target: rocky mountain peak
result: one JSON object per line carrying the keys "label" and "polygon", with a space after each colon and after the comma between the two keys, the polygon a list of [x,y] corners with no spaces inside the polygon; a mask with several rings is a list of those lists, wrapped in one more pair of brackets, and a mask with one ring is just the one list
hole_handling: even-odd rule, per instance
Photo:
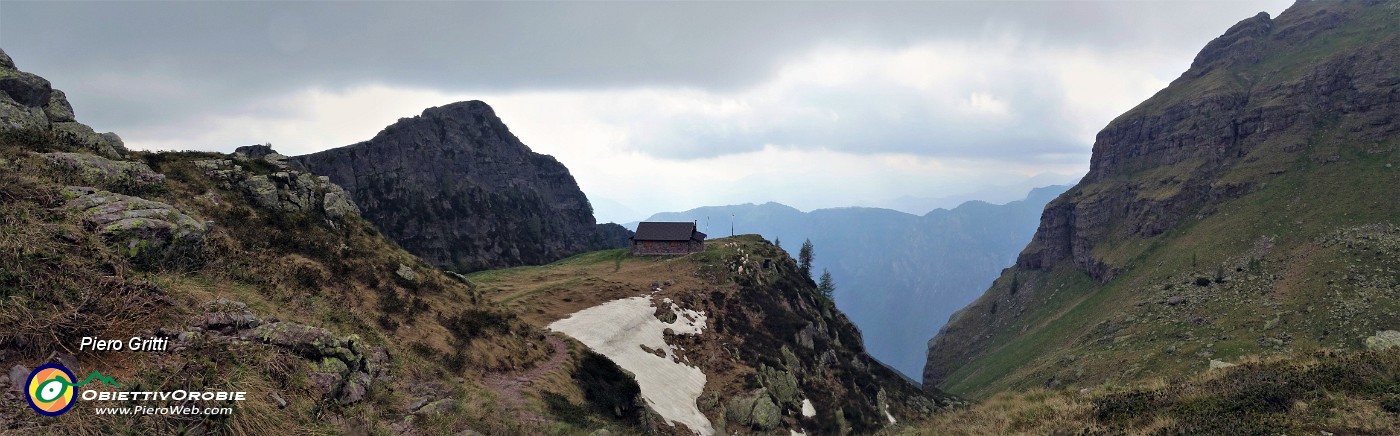
{"label": "rocky mountain peak", "polygon": [[501,121],[496,116],[493,108],[483,101],[477,100],[470,100],[447,104],[442,106],[428,108],[424,110],[422,116],[433,118],[451,118],[466,119],[462,115],[480,115],[484,118],[476,121],[483,122],[493,121],[498,123]]}
{"label": "rocky mountain peak", "polygon": [[465,101],[426,109],[418,116],[400,119],[368,141],[291,159],[291,164],[326,176],[350,192],[368,220],[403,247],[438,266],[462,271],[545,263],[577,253],[626,243],[615,228],[600,229],[594,222],[591,205],[566,167],[550,156],[535,153],[512,134],[490,106],[480,101]]}
{"label": "rocky mountain peak", "polygon": [[1221,36],[1208,43],[1198,54],[1191,65],[1191,70],[1198,76],[1219,65],[1237,62],[1250,62],[1257,61],[1261,54],[1259,40],[1268,36],[1273,26],[1273,22],[1268,12],[1261,12],[1256,15],[1241,21],[1230,28]]}

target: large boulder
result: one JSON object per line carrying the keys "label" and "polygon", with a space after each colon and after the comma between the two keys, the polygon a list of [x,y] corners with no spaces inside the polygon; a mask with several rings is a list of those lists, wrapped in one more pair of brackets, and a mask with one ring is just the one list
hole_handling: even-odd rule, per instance
{"label": "large boulder", "polygon": [[75,121],[75,116],[74,111],[71,105],[68,101],[64,92],[60,90],[54,89],[45,108],[45,112],[50,122],[70,122]]}
{"label": "large boulder", "polygon": [[772,430],[776,428],[781,424],[782,414],[781,408],[766,396],[761,396],[755,401],[751,419],[751,426],[760,430]]}
{"label": "large boulder", "polygon": [[73,108],[62,91],[53,89],[49,81],[37,75],[18,70],[10,57],[0,49],[0,129],[23,129],[50,130],[65,136],[69,136],[82,147],[107,157],[118,158],[126,152],[122,142],[114,133],[98,134],[89,127],[75,121]]}
{"label": "large boulder", "polygon": [[208,226],[184,211],[169,204],[85,187],[70,187],[63,189],[63,194],[70,199],[62,208],[80,213],[87,227],[98,232],[108,244],[133,261],[136,265],[149,268],[159,266],[180,267],[195,266],[201,263],[203,246]]}
{"label": "large boulder", "polygon": [[795,376],[791,372],[769,367],[761,363],[758,374],[758,381],[768,392],[771,397],[777,404],[796,407],[800,405],[801,399],[801,393]]}
{"label": "large boulder", "polygon": [[75,178],[77,182],[88,185],[103,186],[113,190],[131,193],[147,192],[158,188],[164,183],[164,175],[154,172],[146,164],[139,162],[113,160],[90,154],[82,153],[55,152],[41,154],[50,166]]}
{"label": "large boulder", "polygon": [[32,107],[45,107],[49,102],[53,91],[49,81],[37,75],[12,69],[0,69],[0,92],[4,93],[12,100],[22,105]]}
{"label": "large boulder", "polygon": [[17,68],[13,61],[1,48],[0,51],[0,70],[13,70]]}
{"label": "large boulder", "polygon": [[78,145],[105,157],[114,158],[122,158],[122,150],[118,149],[120,141],[116,144],[109,142],[109,138],[114,137],[115,133],[99,134],[90,127],[84,124],[76,122],[51,122],[50,127],[53,131],[68,135]]}
{"label": "large boulder", "polygon": [[1375,350],[1384,350],[1400,346],[1400,331],[1389,330],[1377,331],[1375,335],[1365,339],[1365,345],[1368,349]]}
{"label": "large boulder", "polygon": [[46,129],[49,125],[47,117],[42,109],[25,106],[10,99],[0,92],[0,129]]}

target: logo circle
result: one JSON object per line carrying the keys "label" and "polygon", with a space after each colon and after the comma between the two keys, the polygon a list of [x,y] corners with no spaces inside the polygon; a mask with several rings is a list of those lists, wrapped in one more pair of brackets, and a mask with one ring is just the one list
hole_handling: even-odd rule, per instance
{"label": "logo circle", "polygon": [[26,397],[31,408],[41,415],[50,416],[58,416],[72,408],[75,403],[74,375],[64,366],[54,363],[50,363],[38,367],[32,371],[26,383],[25,389]]}

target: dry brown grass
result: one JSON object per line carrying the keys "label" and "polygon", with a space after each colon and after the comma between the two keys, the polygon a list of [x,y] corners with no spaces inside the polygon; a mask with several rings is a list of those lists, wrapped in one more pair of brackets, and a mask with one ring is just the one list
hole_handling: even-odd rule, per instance
{"label": "dry brown grass", "polygon": [[1344,353],[1325,351],[1295,356],[1249,357],[1241,360],[1238,366],[1174,380],[1153,379],[1129,385],[1101,386],[1089,393],[1039,389],[999,393],[975,405],[900,428],[899,434],[993,435],[1006,434],[1222,434],[1295,434],[1325,432],[1337,434],[1394,434],[1400,423],[1400,352],[1394,351]]}
{"label": "dry brown grass", "polygon": [[[222,189],[193,168],[191,160],[215,157],[207,153],[133,154],[167,176],[166,188],[141,195],[180,207],[200,219],[214,221],[205,244],[207,262],[195,269],[137,269],[71,216],[56,209],[65,200],[57,193],[68,177],[50,172],[29,146],[0,137],[0,285],[0,366],[35,365],[52,351],[73,352],[81,335],[121,339],[159,328],[180,332],[208,301],[223,298],[244,302],[260,317],[314,325],[342,335],[357,334],[368,344],[386,347],[392,359],[389,377],[374,384],[366,401],[348,407],[325,401],[311,388],[306,374],[312,363],[272,346],[235,341],[202,344],[197,348],[169,354],[76,352],[84,372],[98,370],[123,382],[152,388],[217,387],[249,392],[249,398],[228,418],[96,416],[89,410],[76,410],[57,420],[39,421],[40,431],[67,434],[174,433],[197,428],[221,434],[343,434],[348,431],[382,433],[407,414],[406,406],[421,395],[414,387],[427,382],[448,382],[431,395],[489,398],[476,379],[484,371],[527,367],[546,355],[539,332],[517,318],[507,318],[502,333],[490,332],[468,344],[457,344],[439,319],[473,309],[496,307],[494,303],[477,297],[467,286],[410,255],[357,217],[333,226],[320,217],[255,209],[239,192]],[[517,429],[512,417],[482,403],[465,401],[456,411],[418,420],[422,434],[453,433],[471,429],[505,434]],[[26,422],[37,416],[7,402],[0,413]],[[400,263],[416,270],[420,280],[411,283],[394,274]],[[291,403],[283,410],[272,403],[274,392]],[[416,355],[414,346],[434,351],[430,358]],[[461,355],[460,365],[452,366],[442,356]],[[380,319],[394,320],[397,328],[383,328]],[[389,292],[402,299],[384,299]],[[464,384],[450,383],[465,376]]]}
{"label": "dry brown grass", "polygon": [[1039,389],[1023,393],[999,393],[974,406],[938,415],[930,420],[901,430],[901,434],[927,434],[931,431],[948,435],[1021,435],[1076,434],[1082,429],[1100,430],[1093,418],[1093,404],[1081,395],[1066,392]]}

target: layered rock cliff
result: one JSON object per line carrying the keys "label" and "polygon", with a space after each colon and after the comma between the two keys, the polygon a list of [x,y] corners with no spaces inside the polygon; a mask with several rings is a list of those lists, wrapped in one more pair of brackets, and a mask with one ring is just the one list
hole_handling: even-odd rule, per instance
{"label": "layered rock cliff", "polygon": [[[1190,68],[1161,92],[1111,122],[1097,135],[1088,173],[1078,185],[1046,206],[1037,234],[1012,267],[980,300],[959,312],[930,344],[924,384],[986,394],[991,387],[1062,383],[1067,380],[1100,381],[1124,374],[1094,374],[1077,348],[1103,337],[1094,322],[1110,327],[1107,346],[1118,348],[1101,356],[1123,366],[1132,346],[1162,332],[1150,329],[1114,341],[1123,325],[1108,318],[1129,313],[1128,325],[1142,324],[1154,301],[1171,299],[1175,310],[1190,298],[1177,286],[1228,286],[1236,273],[1271,277],[1256,286],[1286,286],[1273,278],[1310,267],[1305,263],[1270,265],[1271,254],[1281,263],[1294,257],[1286,250],[1319,248],[1317,239],[1350,226],[1394,222],[1396,179],[1393,169],[1400,123],[1400,2],[1298,2],[1275,19],[1263,13],[1236,24],[1200,51]],[[1191,328],[1227,324],[1221,320],[1247,316],[1244,308],[1192,307]],[[1305,291],[1271,301],[1238,300],[1247,304],[1308,304]],[[1159,374],[1180,371],[1187,363],[1143,363]],[[1258,351],[1260,347],[1242,344],[1239,353]],[[1239,332],[1214,336],[1239,341]],[[1081,370],[1063,372],[1070,361]],[[1364,331],[1363,323],[1345,327]]]}
{"label": "layered rock cliff", "polygon": [[621,246],[615,225],[595,226],[591,205],[565,166],[550,156],[536,153],[516,138],[488,105],[477,100],[426,109],[420,116],[400,120],[365,142],[290,159],[293,165],[324,175],[350,193],[366,219],[409,251],[438,266],[462,271],[545,263],[585,251]]}
{"label": "layered rock cliff", "polygon": [[[1242,21],[1208,44],[1197,56],[1189,70],[1153,98],[1115,120],[1097,135],[1088,173],[1079,187],[1050,204],[1033,243],[1019,258],[1017,265],[1042,269],[1066,259],[1102,282],[1111,279],[1122,263],[1090,251],[1119,231],[1133,237],[1155,236],[1177,225],[1188,213],[1251,192],[1271,174],[1285,169],[1284,155],[1301,155],[1310,147],[1313,135],[1323,124],[1353,132],[1347,140],[1367,144],[1394,137],[1400,129],[1397,119],[1397,63],[1394,46],[1372,45],[1356,50],[1330,52],[1329,45],[1345,43],[1342,39],[1364,38],[1369,29],[1359,23],[1367,13],[1387,14],[1385,7],[1349,8],[1299,2],[1277,21],[1263,13]],[[1260,167],[1250,175],[1223,177],[1242,166]],[[1394,22],[1386,26],[1392,32],[1371,35],[1382,38],[1393,36]],[[1324,161],[1337,158],[1325,155],[1307,158]]]}

